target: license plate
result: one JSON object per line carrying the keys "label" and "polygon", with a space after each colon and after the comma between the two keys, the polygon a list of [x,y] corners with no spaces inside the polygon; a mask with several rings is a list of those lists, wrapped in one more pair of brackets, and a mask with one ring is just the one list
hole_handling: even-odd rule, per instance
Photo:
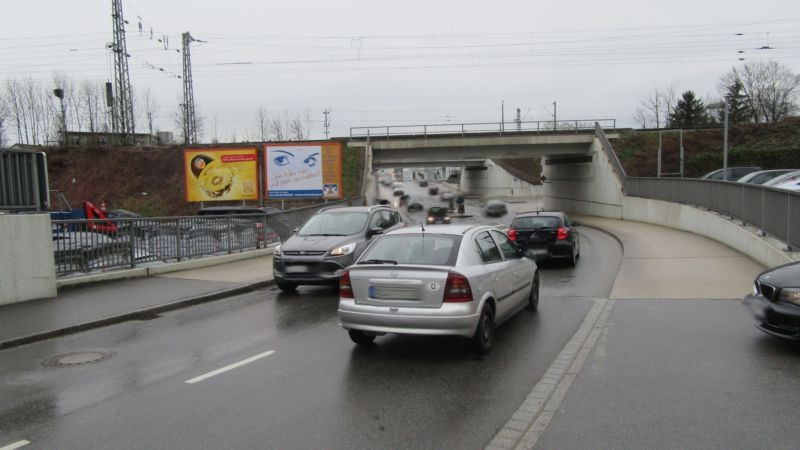
{"label": "license plate", "polygon": [[305,273],[310,271],[308,266],[304,265],[288,265],[290,266],[286,266],[286,273]]}

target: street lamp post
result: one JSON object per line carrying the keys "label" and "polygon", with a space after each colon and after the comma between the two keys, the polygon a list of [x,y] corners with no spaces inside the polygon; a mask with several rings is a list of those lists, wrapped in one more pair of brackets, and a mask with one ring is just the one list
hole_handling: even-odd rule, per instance
{"label": "street lamp post", "polygon": [[722,100],[724,101],[718,103],[712,104],[707,106],[706,109],[723,109],[724,113],[724,126],[723,149],[723,180],[727,182],[729,177],[727,169],[728,167],[728,139],[729,117],[729,106],[727,100]]}
{"label": "street lamp post", "polygon": [[66,125],[66,121],[65,117],[66,113],[64,101],[64,90],[60,88],[57,88],[52,91],[56,97],[60,99],[61,113],[61,119],[62,145],[66,146],[67,144]]}

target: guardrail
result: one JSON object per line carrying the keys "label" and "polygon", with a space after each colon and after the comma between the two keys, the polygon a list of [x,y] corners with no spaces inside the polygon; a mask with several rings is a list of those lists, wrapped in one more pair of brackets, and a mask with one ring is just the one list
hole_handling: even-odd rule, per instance
{"label": "guardrail", "polygon": [[800,193],[757,185],[727,181],[696,179],[644,178],[627,178],[625,185],[627,195],[695,205],[727,215],[732,218],[755,227],[787,243],[787,249],[800,248]]}
{"label": "guardrail", "polygon": [[421,137],[445,135],[458,135],[493,134],[534,133],[569,133],[590,132],[594,131],[596,124],[604,129],[616,129],[616,119],[581,119],[575,120],[541,121],[464,123],[452,124],[397,125],[358,127],[350,127],[350,138],[380,138],[403,137]]}
{"label": "guardrail", "polygon": [[57,276],[94,273],[110,270],[180,261],[201,257],[226,254],[265,247],[282,241],[289,237],[294,230],[320,209],[333,206],[361,206],[364,202],[363,196],[294,209],[278,213],[139,218],[60,220],[52,220],[55,267]]}

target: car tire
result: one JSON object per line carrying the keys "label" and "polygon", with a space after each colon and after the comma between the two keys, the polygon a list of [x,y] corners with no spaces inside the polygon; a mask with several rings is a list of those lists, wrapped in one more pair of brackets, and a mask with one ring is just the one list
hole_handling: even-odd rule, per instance
{"label": "car tire", "polygon": [[528,300],[528,309],[532,311],[538,311],[539,302],[540,286],[540,280],[539,275],[537,270],[533,277],[531,289]]}
{"label": "car tire", "polygon": [[490,351],[493,344],[495,328],[494,319],[494,314],[492,308],[487,304],[485,304],[481,311],[476,331],[472,339],[472,344],[475,351],[480,354],[485,355]]}
{"label": "car tire", "polygon": [[577,262],[577,258],[576,256],[575,249],[573,249],[571,253],[570,259],[568,261],[568,265],[571,267],[575,267]]}
{"label": "car tire", "polygon": [[282,291],[287,293],[295,291],[298,285],[295,283],[283,281],[280,281],[276,280],[276,284],[278,288]]}
{"label": "car tire", "polygon": [[359,330],[348,330],[349,337],[356,344],[364,346],[373,344],[376,336],[372,334],[367,334],[366,332]]}

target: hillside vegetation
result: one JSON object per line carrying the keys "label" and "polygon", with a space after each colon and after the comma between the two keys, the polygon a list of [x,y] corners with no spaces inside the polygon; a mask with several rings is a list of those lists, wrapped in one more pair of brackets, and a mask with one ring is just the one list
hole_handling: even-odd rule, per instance
{"label": "hillside vegetation", "polygon": [[[800,117],[795,117],[773,124],[742,124],[731,127],[729,131],[729,166],[755,165],[765,169],[800,168]],[[684,177],[698,177],[723,166],[723,128],[683,130],[683,143],[685,155]],[[659,133],[655,131],[631,131],[622,133],[619,139],[612,140],[612,144],[622,163],[628,176],[657,176],[657,156]],[[662,132],[662,173],[679,172],[680,137],[678,130]]]}
{"label": "hillside vegetation", "polygon": [[[79,207],[82,201],[87,200],[99,205],[104,202],[109,209],[118,208],[134,211],[146,216],[169,216],[194,214],[199,207],[199,203],[190,203],[185,200],[183,165],[183,146],[152,148],[53,148],[47,149],[50,190],[60,190],[73,208]],[[360,195],[363,172],[363,149],[343,146],[343,192],[346,198]],[[315,201],[288,201],[284,203],[287,209],[308,204]],[[241,205],[243,202],[213,202],[213,205]],[[281,207],[281,201],[264,201],[265,205]],[[57,198],[52,198],[52,204],[58,208]],[[244,203],[250,205],[259,205],[258,201]]]}

